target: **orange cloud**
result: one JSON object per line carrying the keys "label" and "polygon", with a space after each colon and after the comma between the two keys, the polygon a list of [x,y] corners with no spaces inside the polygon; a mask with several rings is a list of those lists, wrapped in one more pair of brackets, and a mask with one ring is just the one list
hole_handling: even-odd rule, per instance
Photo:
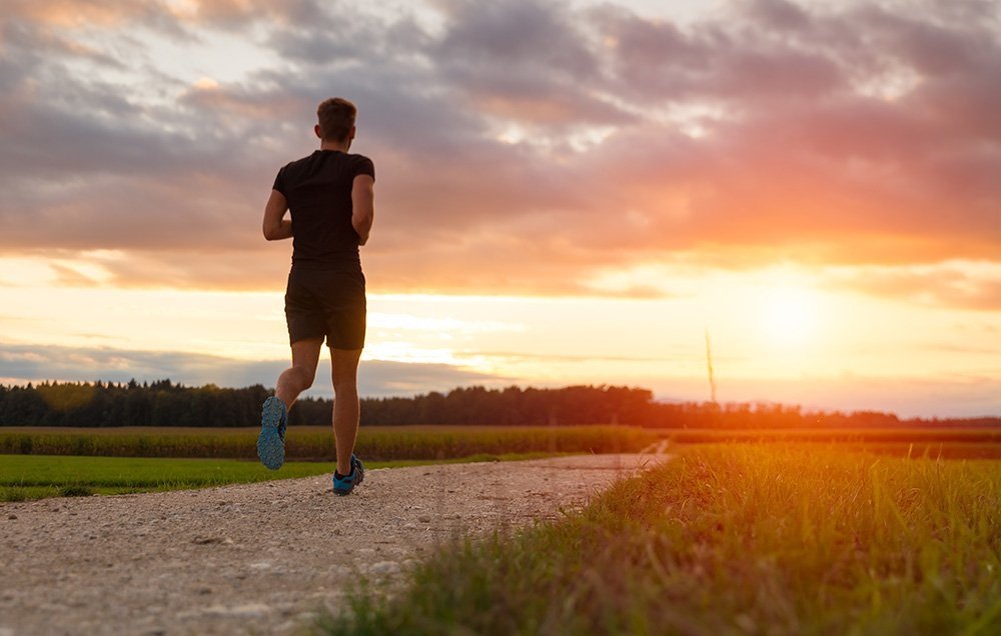
{"label": "orange cloud", "polygon": [[146,8],[140,3],[109,2],[105,0],[13,0],[5,4],[4,11],[7,18],[18,18],[59,27],[79,27],[83,26],[114,27],[130,19],[138,13],[146,13]]}

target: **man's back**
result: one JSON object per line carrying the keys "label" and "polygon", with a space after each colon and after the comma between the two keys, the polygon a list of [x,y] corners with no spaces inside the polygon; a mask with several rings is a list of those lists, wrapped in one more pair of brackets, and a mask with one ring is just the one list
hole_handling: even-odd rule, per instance
{"label": "man's back", "polygon": [[352,189],[355,177],[360,174],[374,175],[374,167],[371,160],[361,155],[332,150],[318,150],[308,156],[288,164],[279,171],[273,188],[285,196],[292,221],[293,235],[293,265],[302,268],[335,270],[360,268],[359,237],[352,224]]}

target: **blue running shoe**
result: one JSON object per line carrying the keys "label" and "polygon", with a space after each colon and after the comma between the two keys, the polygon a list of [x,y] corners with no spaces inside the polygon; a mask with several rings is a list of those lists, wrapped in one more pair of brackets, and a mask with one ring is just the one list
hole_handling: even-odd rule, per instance
{"label": "blue running shoe", "polygon": [[355,487],[363,482],[364,478],[364,467],[362,462],[352,453],[351,462],[352,470],[350,475],[342,476],[335,471],[333,478],[333,489],[335,494],[342,496],[350,494]]}
{"label": "blue running shoe", "polygon": [[269,397],[262,405],[262,426],[257,443],[257,449],[258,455],[263,465],[272,470],[278,470],[284,463],[285,445],[285,437],[287,422],[287,410],[285,404],[276,397]]}

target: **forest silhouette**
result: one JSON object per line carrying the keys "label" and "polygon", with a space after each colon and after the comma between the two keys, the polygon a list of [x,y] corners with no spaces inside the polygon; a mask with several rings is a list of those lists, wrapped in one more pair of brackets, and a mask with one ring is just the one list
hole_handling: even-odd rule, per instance
{"label": "forest silhouette", "polygon": [[[873,411],[804,411],[800,406],[769,403],[666,402],[655,400],[651,390],[622,386],[588,385],[559,388],[522,388],[515,386],[499,389],[474,386],[407,397],[365,398],[361,401],[362,425],[555,425],[614,424],[661,428],[720,429],[728,430],[826,428],[839,429],[1001,425],[1001,417],[953,419],[902,419],[893,414]],[[189,387],[165,379],[152,382],[43,383],[0,387],[0,426],[120,427],[125,426],[180,427],[252,427],[260,424],[260,405],[272,392],[261,384],[243,388]],[[321,398],[301,398],[290,411],[290,425],[325,425],[330,423],[332,400]]]}

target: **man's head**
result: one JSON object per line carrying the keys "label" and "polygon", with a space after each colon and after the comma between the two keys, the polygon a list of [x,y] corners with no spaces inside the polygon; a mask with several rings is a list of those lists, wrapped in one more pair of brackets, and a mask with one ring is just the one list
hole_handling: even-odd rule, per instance
{"label": "man's head", "polygon": [[317,111],[318,123],[315,127],[315,132],[322,140],[336,143],[349,142],[354,138],[357,109],[353,103],[345,99],[336,97],[327,99],[319,104]]}

